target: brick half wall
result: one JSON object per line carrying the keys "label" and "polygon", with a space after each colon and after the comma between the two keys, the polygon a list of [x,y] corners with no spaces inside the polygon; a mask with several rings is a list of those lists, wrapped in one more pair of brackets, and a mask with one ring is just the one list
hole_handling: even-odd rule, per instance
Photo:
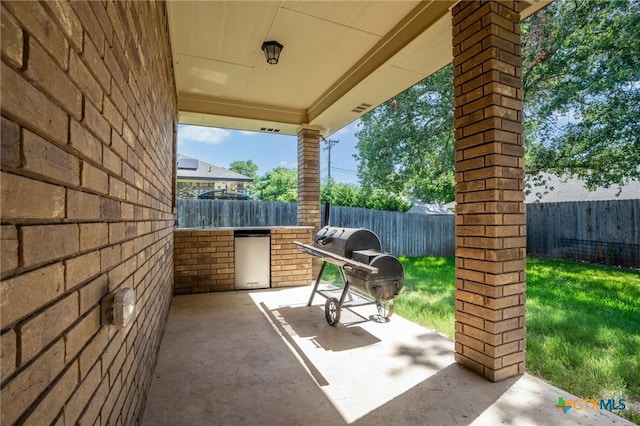
{"label": "brick half wall", "polygon": [[309,255],[301,253],[293,241],[303,242],[309,244],[314,234],[314,228],[310,227],[298,227],[294,228],[280,228],[271,230],[271,287],[287,287],[299,285],[307,285],[311,283],[312,279],[312,259]]}
{"label": "brick half wall", "polygon": [[175,230],[174,259],[175,281],[174,294],[183,294],[233,290],[235,277],[234,270],[235,257],[234,252],[234,230],[218,230],[210,229],[208,230]]}
{"label": "brick half wall", "polygon": [[[198,229],[196,230],[175,230],[175,294],[184,294],[235,290],[235,262],[234,229]],[[311,268],[311,257],[298,251],[293,241],[310,242],[313,235],[313,227],[281,227],[270,229],[270,288],[309,285],[312,279]]]}

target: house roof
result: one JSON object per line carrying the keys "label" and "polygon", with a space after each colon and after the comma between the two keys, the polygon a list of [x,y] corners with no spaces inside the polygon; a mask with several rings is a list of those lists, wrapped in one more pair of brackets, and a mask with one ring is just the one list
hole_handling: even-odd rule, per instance
{"label": "house roof", "polygon": [[415,201],[413,205],[406,213],[427,214],[439,215],[443,214],[446,215],[453,214],[449,209],[444,206],[446,205],[438,204],[430,204],[424,203],[420,201]]}
{"label": "house roof", "polygon": [[253,179],[244,175],[237,173],[221,167],[213,165],[186,155],[178,153],[177,158],[177,179],[192,179],[218,181],[228,181],[251,182],[254,180]]}
{"label": "house roof", "polygon": [[[535,186],[526,189],[526,203],[543,203],[573,201],[588,201],[611,200],[634,199],[640,198],[640,181],[631,181],[620,188],[616,185],[606,188],[598,188],[593,191],[589,191],[584,185],[584,181],[576,178],[559,177],[559,176],[544,173],[539,175],[536,179],[528,178],[528,183]],[[546,183],[537,183],[541,181],[546,181]]]}
{"label": "house roof", "polygon": [[[247,1],[167,1],[168,19],[178,101],[180,123],[295,135],[301,125],[317,128],[326,138],[367,112],[450,63],[452,59],[451,8],[458,0],[426,1],[286,1],[277,0]],[[276,65],[268,65],[261,49],[262,42],[274,40],[285,46]],[[522,19],[548,4],[550,0],[522,0]]]}

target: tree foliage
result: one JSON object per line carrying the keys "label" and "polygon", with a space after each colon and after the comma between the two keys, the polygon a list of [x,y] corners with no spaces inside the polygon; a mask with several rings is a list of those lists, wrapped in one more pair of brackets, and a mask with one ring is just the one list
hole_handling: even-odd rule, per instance
{"label": "tree foliage", "polygon": [[[392,211],[406,211],[411,206],[405,201],[399,197],[382,190],[365,188],[343,183],[338,183],[330,180],[321,187],[321,202],[329,202],[333,205]],[[278,167],[258,179],[256,190],[257,198],[264,201],[297,202],[297,182],[298,176],[295,170]]]}
{"label": "tree foliage", "polygon": [[266,174],[259,179],[256,190],[258,198],[263,201],[270,201],[293,202],[297,202],[297,192],[298,178],[296,170],[289,169],[282,167],[278,167],[266,173]]}
{"label": "tree foliage", "polygon": [[410,207],[409,203],[396,195],[377,189],[373,189],[342,183],[336,183],[331,179],[321,187],[321,203],[329,202],[333,205],[339,206],[354,207],[378,210],[406,212]]}
{"label": "tree foliage", "polygon": [[259,167],[251,160],[246,161],[234,161],[230,164],[229,169],[230,170],[243,175],[251,178],[255,180],[258,176],[257,172]]}
{"label": "tree foliage", "polygon": [[371,190],[377,189],[420,199],[427,202],[448,202],[453,200],[454,186],[453,89],[452,67],[448,66],[434,74],[381,105],[370,113],[362,117],[362,130],[355,134],[358,138],[357,147],[358,172],[363,186]]}
{"label": "tree foliage", "polygon": [[605,187],[615,184],[624,184],[629,178],[640,178],[640,1],[574,1],[557,1],[525,21],[522,26],[523,38],[523,72],[528,173],[535,175],[544,170],[559,175],[566,174],[584,179],[588,188]]}
{"label": "tree foliage", "polygon": [[[527,175],[534,176],[542,172],[582,178],[590,189],[618,184],[640,177],[640,1],[559,0],[522,22],[522,50],[525,111],[524,115]],[[449,65],[364,116],[358,142],[359,178],[366,188],[376,188],[421,199],[427,202],[446,202],[452,200],[454,195],[453,78]]]}
{"label": "tree foliage", "polygon": [[248,177],[252,178],[254,181],[248,184],[244,187],[247,192],[251,196],[255,195],[256,189],[256,185],[258,178],[258,167],[251,159],[246,161],[234,161],[230,164],[229,169],[230,170]]}

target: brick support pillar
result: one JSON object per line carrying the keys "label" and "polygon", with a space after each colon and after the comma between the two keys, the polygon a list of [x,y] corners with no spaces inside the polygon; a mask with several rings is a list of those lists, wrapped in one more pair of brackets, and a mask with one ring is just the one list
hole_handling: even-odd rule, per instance
{"label": "brick support pillar", "polygon": [[[319,130],[303,127],[298,130],[298,191],[297,214],[297,224],[301,226],[314,226],[313,236],[320,227],[320,159],[319,146],[320,134]],[[319,262],[314,258],[312,268],[312,273],[314,281],[319,271]]]}
{"label": "brick support pillar", "polygon": [[456,361],[492,381],[496,381],[523,373],[525,368],[525,302],[526,228],[523,186],[524,160],[522,114],[523,102],[520,50],[519,2],[493,2],[471,1],[458,3],[452,10],[455,102],[456,172],[456,346]]}
{"label": "brick support pillar", "polygon": [[298,195],[297,224],[301,226],[313,226],[319,228],[320,224],[320,178],[319,169],[320,163],[319,144],[320,134],[318,130],[307,128],[301,128],[298,132]]}

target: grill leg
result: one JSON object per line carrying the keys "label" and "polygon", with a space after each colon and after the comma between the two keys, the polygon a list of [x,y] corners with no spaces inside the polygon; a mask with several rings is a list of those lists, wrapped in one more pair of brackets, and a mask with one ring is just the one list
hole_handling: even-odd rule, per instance
{"label": "grill leg", "polygon": [[312,292],[308,302],[307,306],[311,306],[313,301],[314,296],[316,293],[321,280],[321,278],[323,274],[326,267],[327,263],[326,261],[322,261],[321,267]]}
{"label": "grill leg", "polygon": [[339,308],[341,309],[346,297],[349,296],[349,297],[351,301],[351,296],[349,291],[350,287],[350,283],[346,274],[346,273],[342,267],[339,268],[341,277],[343,281],[344,287],[339,303]]}

